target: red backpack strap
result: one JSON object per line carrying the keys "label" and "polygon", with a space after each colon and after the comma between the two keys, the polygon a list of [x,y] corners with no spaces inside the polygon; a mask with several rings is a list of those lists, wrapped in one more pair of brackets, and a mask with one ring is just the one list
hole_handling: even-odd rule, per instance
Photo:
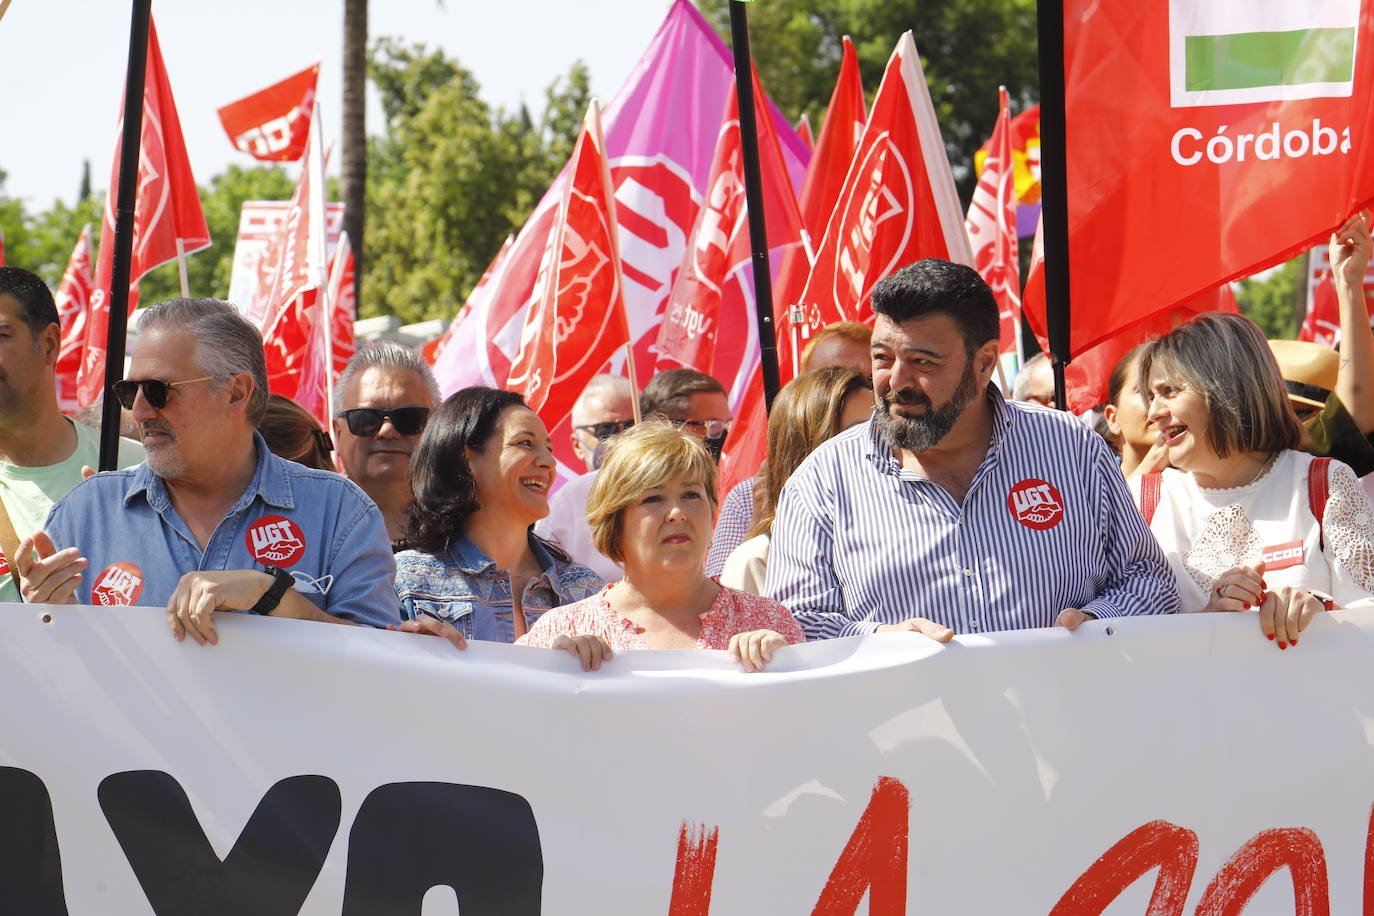
{"label": "red backpack strap", "polygon": [[1324,514],[1329,498],[1329,469],[1332,458],[1327,457],[1313,458],[1309,469],[1308,486],[1309,506],[1319,526],[1319,544],[1324,551],[1324,532],[1323,528]]}
{"label": "red backpack strap", "polygon": [[1141,475],[1141,482],[1139,506],[1142,515],[1148,527],[1152,523],[1152,519],[1159,505],[1161,494],[1162,476],[1161,472],[1152,472]]}

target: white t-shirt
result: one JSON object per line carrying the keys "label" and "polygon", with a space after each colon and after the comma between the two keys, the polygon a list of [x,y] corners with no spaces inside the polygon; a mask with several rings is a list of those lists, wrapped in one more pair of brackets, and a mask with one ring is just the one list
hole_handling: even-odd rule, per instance
{"label": "white t-shirt", "polygon": [[[1282,452],[1263,476],[1242,487],[1219,489],[1200,488],[1191,474],[1172,468],[1162,471],[1160,502],[1149,525],[1165,552],[1177,580],[1183,611],[1203,610],[1217,578],[1232,567],[1267,561],[1263,577],[1270,588],[1287,585],[1333,600],[1338,607],[1374,607],[1374,513],[1358,479],[1347,465],[1333,460],[1328,469],[1329,495],[1323,524],[1319,526],[1310,506],[1308,475],[1314,456],[1290,450]],[[1141,477],[1129,481],[1138,503]]]}

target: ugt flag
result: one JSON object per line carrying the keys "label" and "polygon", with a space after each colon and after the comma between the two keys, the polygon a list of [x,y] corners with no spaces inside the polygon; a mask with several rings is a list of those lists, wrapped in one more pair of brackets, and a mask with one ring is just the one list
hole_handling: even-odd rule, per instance
{"label": "ugt flag", "polygon": [[535,301],[526,318],[519,350],[507,381],[507,387],[522,394],[526,403],[551,429],[567,417],[586,384],[619,348],[630,342],[619,251],[614,194],[601,129],[599,103],[591,101],[570,161],[571,171],[546,245],[535,286]]}
{"label": "ugt flag", "polygon": [[1247,276],[1305,250],[1374,198],[1374,145],[1367,136],[1374,119],[1374,2],[1363,0],[1067,0],[1064,7],[1071,315],[1070,354],[1075,355],[1122,328],[1174,307],[1225,281]]}
{"label": "ugt flag", "polygon": [[81,362],[88,308],[93,284],[92,267],[92,232],[90,224],[86,224],[83,228],[61,279],[55,299],[61,330],[61,339],[55,373],[59,406],[64,412],[72,413],[80,407],[77,397],[77,376]]}
{"label": "ugt flag", "polygon": [[316,64],[258,92],[218,109],[217,114],[234,147],[262,161],[298,161],[305,152],[311,116],[315,101],[320,64]]}
{"label": "ugt flag", "polygon": [[999,89],[999,116],[966,219],[966,225],[978,272],[993,291],[999,307],[1000,353],[1018,352],[1020,304],[1019,260],[1017,244],[1017,216],[1014,186],[1008,93],[1004,87]]}
{"label": "ugt flag", "polygon": [[[137,183],[128,300],[130,314],[137,306],[139,281],[149,271],[182,255],[187,255],[210,246],[210,238],[187,153],[169,81],[162,58],[155,28],[150,22]],[[113,266],[115,214],[124,116],[121,110],[101,235],[98,260],[87,323],[84,351],[78,378],[78,395],[82,407],[92,405],[103,389]]]}

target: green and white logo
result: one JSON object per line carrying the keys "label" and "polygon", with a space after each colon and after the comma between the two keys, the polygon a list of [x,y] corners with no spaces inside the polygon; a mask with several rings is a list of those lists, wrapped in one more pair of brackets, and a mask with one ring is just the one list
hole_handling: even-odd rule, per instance
{"label": "green and white logo", "polygon": [[1327,97],[1346,97],[1352,93],[1359,34],[1361,0],[1170,0],[1170,58],[1171,104],[1175,108]]}

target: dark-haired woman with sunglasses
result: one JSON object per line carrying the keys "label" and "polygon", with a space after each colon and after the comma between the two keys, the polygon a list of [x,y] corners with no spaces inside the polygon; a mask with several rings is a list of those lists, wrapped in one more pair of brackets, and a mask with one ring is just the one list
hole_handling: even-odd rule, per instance
{"label": "dark-haired woman with sunglasses", "polygon": [[548,429],[516,393],[475,386],[452,394],[432,416],[412,460],[410,475],[415,499],[408,513],[404,550],[397,554],[397,586],[405,629],[446,635],[461,648],[469,638],[511,643],[525,633],[546,610],[596,594],[604,583],[596,574],[532,533],[533,523],[548,514],[548,492],[554,482],[555,466]]}

